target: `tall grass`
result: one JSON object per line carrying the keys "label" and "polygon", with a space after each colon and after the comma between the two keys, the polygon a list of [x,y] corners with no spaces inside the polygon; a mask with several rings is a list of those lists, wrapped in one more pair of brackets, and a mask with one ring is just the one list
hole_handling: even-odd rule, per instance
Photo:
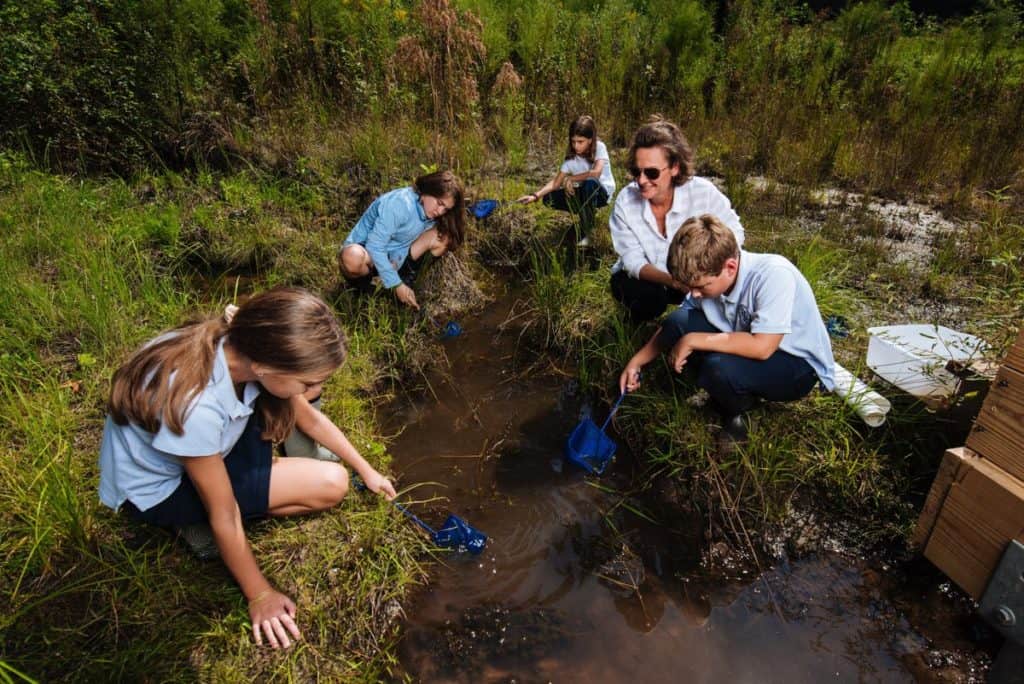
{"label": "tall grass", "polygon": [[[274,521],[255,526],[248,534],[266,574],[299,602],[305,639],[283,658],[259,657],[251,640],[244,601],[223,565],[197,563],[165,533],[141,527],[99,505],[97,457],[109,376],[130,350],[159,331],[196,314],[214,312],[237,295],[275,282],[302,283],[323,290],[333,269],[336,234],[314,218],[325,215],[326,197],[322,186],[247,172],[229,176],[161,177],[134,184],[116,179],[98,183],[51,176],[31,170],[21,157],[0,156],[0,221],[5,235],[0,270],[0,520],[0,579],[6,607],[0,614],[4,678],[112,680],[263,679],[315,672],[331,680],[379,681],[394,664],[395,623],[405,591],[422,577],[423,542],[389,507],[373,498],[352,495],[339,510],[302,520]],[[402,335],[402,318],[391,301],[376,301],[379,311],[363,313],[346,292],[334,299],[352,341],[349,364],[328,384],[325,407],[367,458],[385,468],[386,448],[373,434],[373,415],[366,397],[401,375],[392,368],[419,353]],[[223,273],[215,263],[226,264],[245,277]],[[235,254],[222,241],[243,246]]]}
{"label": "tall grass", "polygon": [[[253,128],[308,107],[330,118],[361,122],[348,135],[376,128],[364,141],[360,157],[373,170],[394,166],[383,140],[400,143],[393,126],[427,129],[435,162],[470,165],[488,158],[486,145],[465,159],[458,152],[475,141],[501,140],[520,165],[521,139],[542,140],[583,112],[595,115],[605,139],[620,146],[649,114],[658,110],[679,121],[706,154],[703,161],[717,172],[763,173],[806,185],[829,179],[870,190],[901,194],[921,185],[962,201],[975,187],[990,190],[1020,185],[1024,69],[1019,8],[994,3],[966,18],[942,23],[880,1],[853,3],[836,14],[812,14],[802,3],[746,0],[712,8],[695,0],[610,0],[600,3],[468,0],[339,3],[322,0],[288,3],[272,0],[213,8],[194,3],[104,3],[105,13],[93,13],[81,2],[39,7],[22,0],[0,17],[10,39],[0,42],[7,66],[0,75],[8,96],[8,145],[26,145],[37,159],[121,169],[147,156],[176,164],[189,160],[228,164],[260,154]],[[90,37],[95,49],[69,54],[52,52],[63,36]],[[498,85],[510,68],[518,75],[520,98],[509,99]],[[55,39],[39,45],[32,37],[45,28]],[[315,138],[293,141],[292,152],[320,142]],[[69,131],[54,133],[63,120]],[[133,134],[115,138],[121,128]]]}

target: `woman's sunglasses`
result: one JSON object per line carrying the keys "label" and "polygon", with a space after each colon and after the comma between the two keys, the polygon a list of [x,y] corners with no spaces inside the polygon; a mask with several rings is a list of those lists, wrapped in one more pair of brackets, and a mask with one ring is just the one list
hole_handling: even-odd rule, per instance
{"label": "woman's sunglasses", "polygon": [[653,181],[657,180],[660,176],[662,171],[667,169],[668,167],[657,168],[653,167],[641,168],[633,167],[629,169],[631,177],[638,180],[642,173],[648,180]]}

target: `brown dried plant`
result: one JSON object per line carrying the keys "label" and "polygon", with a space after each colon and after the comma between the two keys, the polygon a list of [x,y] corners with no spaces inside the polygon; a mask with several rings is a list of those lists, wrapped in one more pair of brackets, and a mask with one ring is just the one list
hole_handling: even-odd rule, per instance
{"label": "brown dried plant", "polygon": [[472,12],[460,12],[454,8],[449,0],[422,0],[413,11],[413,32],[398,41],[392,65],[399,84],[414,88],[421,84],[429,87],[432,114],[438,127],[454,127],[463,122],[479,98],[478,74],[483,65],[486,53],[482,38],[482,23]]}
{"label": "brown dried plant", "polygon": [[514,66],[510,62],[506,61],[502,65],[496,77],[492,92],[496,95],[500,96],[506,94],[518,93],[523,85],[523,79],[516,71]]}

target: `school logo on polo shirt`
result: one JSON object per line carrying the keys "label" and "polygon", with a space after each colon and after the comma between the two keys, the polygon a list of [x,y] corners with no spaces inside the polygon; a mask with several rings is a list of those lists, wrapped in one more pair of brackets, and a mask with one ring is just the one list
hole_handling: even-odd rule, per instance
{"label": "school logo on polo shirt", "polygon": [[740,331],[749,331],[751,326],[752,316],[749,310],[742,304],[737,306],[735,330]]}

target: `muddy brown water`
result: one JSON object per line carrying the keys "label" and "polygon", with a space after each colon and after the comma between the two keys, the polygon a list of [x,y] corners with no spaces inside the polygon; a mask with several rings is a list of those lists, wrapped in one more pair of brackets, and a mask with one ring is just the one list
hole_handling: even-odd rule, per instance
{"label": "muddy brown water", "polygon": [[[429,389],[418,397],[402,397],[382,409],[382,424],[397,435],[390,447],[401,486],[419,485],[405,496],[420,515],[436,526],[451,511],[490,536],[482,555],[443,554],[428,584],[409,606],[400,654],[404,677],[431,682],[826,682],[983,681],[985,657],[979,650],[978,624],[961,598],[932,571],[899,570],[837,551],[779,563],[758,577],[753,569],[725,564],[707,568],[701,521],[683,516],[668,522],[632,489],[641,465],[624,452],[602,478],[587,477],[561,461],[563,442],[586,408],[573,381],[517,351],[520,330],[509,321],[513,297],[504,296],[475,318],[460,321],[465,333],[441,344],[450,361],[450,371],[428,377]],[[603,419],[607,407],[594,407],[595,419]]]}

